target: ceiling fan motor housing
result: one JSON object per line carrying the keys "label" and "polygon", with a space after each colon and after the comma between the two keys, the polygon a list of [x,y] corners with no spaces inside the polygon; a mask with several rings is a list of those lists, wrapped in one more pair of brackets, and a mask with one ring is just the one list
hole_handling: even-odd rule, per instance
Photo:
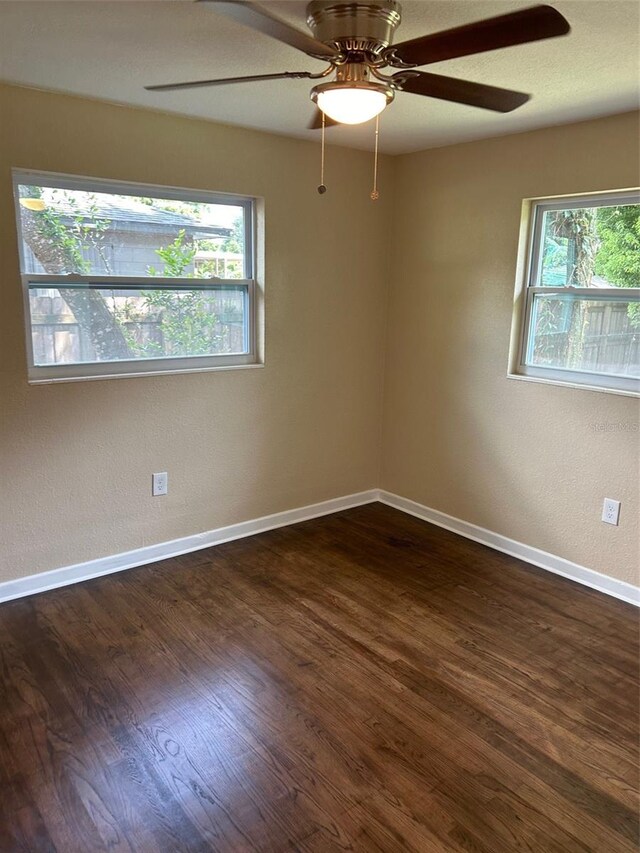
{"label": "ceiling fan motor housing", "polygon": [[347,53],[352,52],[378,54],[391,44],[394,31],[401,21],[400,4],[394,0],[372,0],[368,2],[339,3],[334,0],[312,0],[307,7],[307,23],[315,38],[324,43],[334,45]]}

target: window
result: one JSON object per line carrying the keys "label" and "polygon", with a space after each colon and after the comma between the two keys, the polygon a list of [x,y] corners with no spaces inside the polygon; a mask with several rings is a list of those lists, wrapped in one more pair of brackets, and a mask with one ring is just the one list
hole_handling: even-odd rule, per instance
{"label": "window", "polygon": [[512,375],[636,394],[640,389],[640,195],[637,191],[537,200],[525,203],[531,217],[527,240],[527,260],[517,352],[512,354]]}
{"label": "window", "polygon": [[196,370],[253,364],[257,361],[255,333],[256,290],[254,248],[254,200],[248,198],[32,172],[14,171],[14,188],[27,333],[27,351],[30,382],[37,382]]}

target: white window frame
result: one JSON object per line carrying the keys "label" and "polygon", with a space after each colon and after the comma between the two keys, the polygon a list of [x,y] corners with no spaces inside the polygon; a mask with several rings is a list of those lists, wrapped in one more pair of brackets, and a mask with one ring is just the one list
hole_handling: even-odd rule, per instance
{"label": "white window frame", "polygon": [[[171,373],[186,373],[261,366],[257,338],[259,295],[256,243],[258,198],[246,196],[141,183],[133,183],[40,171],[12,169],[18,247],[24,307],[26,349],[29,384],[35,384],[156,375]],[[87,275],[49,275],[26,273],[22,237],[18,187],[21,183],[63,189],[140,196],[238,206],[244,210],[245,260],[245,279],[208,279],[166,278],[158,276],[134,277]],[[99,289],[109,288],[137,290],[165,285],[177,290],[245,289],[245,318],[245,352],[239,354],[148,358],[52,365],[35,365],[29,298],[30,289],[56,286],[63,282],[65,286]]]}
{"label": "white window frame", "polygon": [[540,251],[544,213],[550,210],[560,210],[575,207],[589,207],[612,206],[628,203],[640,204],[640,190],[634,188],[621,190],[577,195],[527,199],[523,202],[518,266],[508,374],[509,378],[520,379],[632,396],[640,396],[640,379],[591,371],[579,371],[556,367],[534,366],[527,364],[527,354],[531,333],[531,320],[535,294],[574,294],[604,301],[628,301],[632,298],[640,298],[640,288],[584,288],[569,286],[557,287],[540,285]]}

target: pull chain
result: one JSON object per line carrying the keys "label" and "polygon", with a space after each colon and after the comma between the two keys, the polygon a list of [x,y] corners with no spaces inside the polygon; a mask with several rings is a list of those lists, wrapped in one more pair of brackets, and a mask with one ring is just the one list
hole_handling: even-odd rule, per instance
{"label": "pull chain", "polygon": [[321,177],[320,184],[317,189],[319,194],[324,194],[327,190],[327,189],[324,183],[325,159],[325,128],[326,120],[325,113],[322,111],[321,143]]}
{"label": "pull chain", "polygon": [[379,198],[379,192],[377,187],[378,167],[378,156],[379,134],[379,115],[376,116],[375,133],[374,163],[373,189],[370,195],[371,199],[375,201]]}

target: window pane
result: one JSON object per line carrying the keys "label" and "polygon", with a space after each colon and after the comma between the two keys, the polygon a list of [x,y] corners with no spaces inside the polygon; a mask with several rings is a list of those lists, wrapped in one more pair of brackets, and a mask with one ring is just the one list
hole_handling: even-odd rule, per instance
{"label": "window pane", "polygon": [[133,276],[137,277],[152,276],[237,279],[248,278],[244,208],[240,205],[209,203],[65,189],[19,184],[19,208],[25,273]]}
{"label": "window pane", "polygon": [[30,287],[29,294],[34,362],[36,366],[194,356],[242,354],[248,352],[248,292],[246,286],[188,290],[158,289],[123,289],[70,287],[60,286]]}
{"label": "window pane", "polygon": [[618,376],[635,377],[640,375],[640,302],[601,298],[590,299],[570,293],[549,295],[534,293],[526,360],[527,365],[586,371]]}
{"label": "window pane", "polygon": [[640,287],[640,204],[622,204],[617,206],[583,207],[544,211],[540,241],[539,286],[567,286],[596,288],[609,287]]}

